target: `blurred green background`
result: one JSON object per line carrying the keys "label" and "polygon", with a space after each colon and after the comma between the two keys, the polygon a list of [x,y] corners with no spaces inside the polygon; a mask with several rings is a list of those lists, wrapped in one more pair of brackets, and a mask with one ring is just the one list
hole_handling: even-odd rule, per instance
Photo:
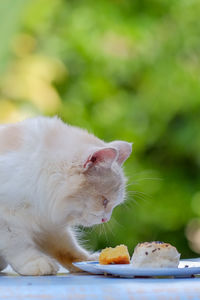
{"label": "blurred green background", "polygon": [[129,180],[127,199],[125,204],[115,209],[112,220],[106,225],[86,230],[84,234],[88,247],[95,250],[108,246],[114,246],[121,243],[127,244],[131,254],[135,245],[140,241],[162,240],[174,244],[184,257],[196,257],[200,251],[200,66],[200,2],[196,0],[100,0],[96,1],[88,0],[0,0],[0,123],[13,122],[37,115],[57,115],[70,124],[84,127],[106,141],[121,139],[134,142],[133,154],[125,164],[124,168]]}

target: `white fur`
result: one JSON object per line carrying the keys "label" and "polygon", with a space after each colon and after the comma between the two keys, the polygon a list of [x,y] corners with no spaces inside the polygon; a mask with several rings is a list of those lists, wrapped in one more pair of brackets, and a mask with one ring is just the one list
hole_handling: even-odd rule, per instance
{"label": "white fur", "polygon": [[[70,228],[75,225],[91,226],[102,222],[103,218],[109,220],[114,207],[123,201],[125,189],[125,179],[121,166],[122,160],[118,163],[118,156],[123,157],[123,161],[131,154],[131,145],[125,142],[107,143],[90,134],[85,130],[67,125],[57,118],[50,118],[41,117],[33,119],[29,119],[13,125],[0,126],[0,252],[0,265],[3,270],[5,266],[5,261],[13,267],[20,275],[36,275],[55,274],[58,269],[54,261],[57,260],[70,270],[74,270],[71,262],[86,259],[92,259],[92,256],[79,246]],[[84,164],[99,149],[114,149],[118,153],[107,158],[105,152],[105,159],[94,164],[90,160],[89,168],[84,168]],[[105,197],[109,200],[108,205],[104,208],[102,202]],[[119,153],[124,150],[126,144],[126,152],[124,156]]]}

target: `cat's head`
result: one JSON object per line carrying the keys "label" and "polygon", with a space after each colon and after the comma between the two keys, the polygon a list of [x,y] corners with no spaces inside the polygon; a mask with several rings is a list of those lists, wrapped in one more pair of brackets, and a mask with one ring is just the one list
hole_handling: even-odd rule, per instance
{"label": "cat's head", "polygon": [[71,209],[71,214],[67,220],[73,224],[87,226],[103,223],[109,221],[113,210],[115,207],[124,201],[125,193],[126,179],[123,173],[122,165],[132,152],[132,146],[130,143],[122,141],[116,141],[111,143],[107,144],[102,147],[89,147],[79,161],[73,164],[72,163],[71,174],[72,186],[75,184],[71,191],[71,194],[66,197],[66,202]]}
{"label": "cat's head", "polygon": [[123,172],[122,165],[132,152],[132,144],[124,141],[115,141],[110,143],[106,143],[86,131],[76,127],[66,125],[59,120],[53,119],[48,126],[45,131],[43,140],[46,146],[41,159],[48,163],[43,168],[46,174],[44,194],[49,196],[43,207],[47,215],[51,214],[51,217],[55,222],[72,225],[78,225],[89,226],[106,222],[110,219],[113,209],[118,205],[124,201],[125,193],[126,179]]}

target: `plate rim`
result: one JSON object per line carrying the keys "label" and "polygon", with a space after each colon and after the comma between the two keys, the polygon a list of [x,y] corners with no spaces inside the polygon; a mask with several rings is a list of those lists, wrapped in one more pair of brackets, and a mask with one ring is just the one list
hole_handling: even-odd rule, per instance
{"label": "plate rim", "polygon": [[[106,273],[114,275],[123,276],[156,276],[186,276],[196,274],[200,274],[200,260],[199,262],[199,266],[194,267],[170,268],[133,268],[132,269],[131,264],[126,264],[100,265],[98,261],[84,261],[80,262],[77,262],[73,263],[76,267],[87,266],[91,268],[91,269],[85,272],[92,272],[92,268],[97,271],[98,270],[102,272],[102,273]],[[197,263],[197,261],[193,261],[188,259],[189,260],[181,260],[179,261],[184,263],[184,262],[188,264],[192,263]]]}

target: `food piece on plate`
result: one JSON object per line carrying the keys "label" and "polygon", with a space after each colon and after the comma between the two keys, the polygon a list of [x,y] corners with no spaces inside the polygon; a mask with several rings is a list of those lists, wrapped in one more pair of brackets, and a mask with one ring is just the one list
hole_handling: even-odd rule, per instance
{"label": "food piece on plate", "polygon": [[123,245],[119,245],[114,248],[109,247],[102,250],[99,257],[99,263],[103,265],[112,264],[129,264],[130,262],[130,256],[128,251],[127,246]]}
{"label": "food piece on plate", "polygon": [[180,255],[175,247],[168,243],[161,242],[157,241],[152,241],[154,242],[146,242],[138,244],[135,248],[131,260],[132,266],[135,268],[174,268],[178,267],[179,263]]}

